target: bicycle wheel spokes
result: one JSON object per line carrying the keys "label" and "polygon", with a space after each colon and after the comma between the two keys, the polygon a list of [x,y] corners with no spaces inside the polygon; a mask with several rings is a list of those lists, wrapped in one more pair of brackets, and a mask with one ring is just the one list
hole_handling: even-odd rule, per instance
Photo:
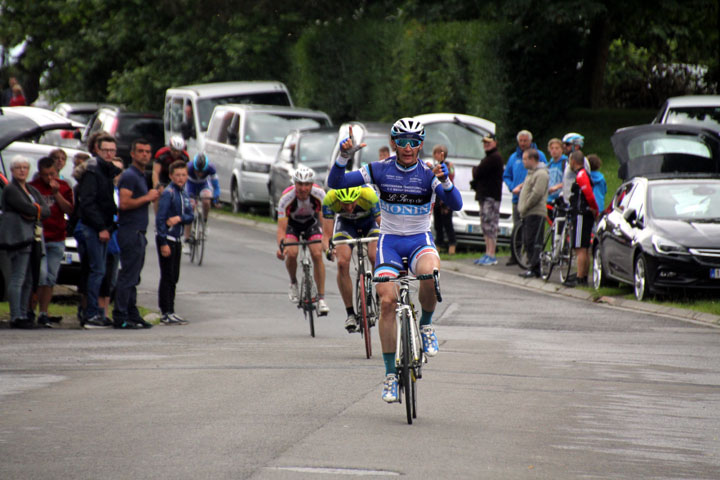
{"label": "bicycle wheel spokes", "polygon": [[540,268],[541,276],[546,282],[550,277],[554,266],[553,259],[553,247],[554,227],[546,231],[540,258]]}
{"label": "bicycle wheel spokes", "polygon": [[401,332],[402,340],[401,345],[402,351],[401,360],[402,362],[400,374],[401,383],[404,391],[406,404],[406,414],[408,424],[412,424],[413,418],[413,396],[414,392],[411,375],[411,369],[412,355],[410,335],[410,324],[411,319],[408,312],[404,310],[401,320],[402,321]]}
{"label": "bicycle wheel spokes", "polygon": [[513,254],[517,261],[519,266],[524,269],[529,269],[529,260],[523,240],[524,232],[524,225],[522,222],[513,230],[512,235],[511,246]]}
{"label": "bicycle wheel spokes", "polygon": [[198,266],[202,265],[203,258],[204,254],[205,238],[205,228],[206,224],[202,219],[198,223],[198,228],[196,232],[195,242],[196,254],[198,261]]}
{"label": "bicycle wheel spokes", "polygon": [[369,316],[367,298],[365,289],[366,281],[362,273],[359,273],[357,277],[356,286],[356,300],[358,319],[358,324],[365,346],[366,358],[370,359],[372,354],[371,347],[371,341],[369,325]]}

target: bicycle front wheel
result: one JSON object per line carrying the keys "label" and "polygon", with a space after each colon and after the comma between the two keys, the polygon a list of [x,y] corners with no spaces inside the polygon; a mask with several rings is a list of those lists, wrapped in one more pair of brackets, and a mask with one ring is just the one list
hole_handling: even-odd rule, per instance
{"label": "bicycle front wheel", "polygon": [[359,326],[360,332],[364,340],[366,354],[366,358],[371,358],[372,353],[371,348],[369,324],[368,307],[366,288],[366,280],[363,274],[358,274],[356,285],[356,300],[357,312],[359,316]]}
{"label": "bicycle front wheel", "polygon": [[524,223],[520,222],[518,226],[513,230],[511,244],[512,254],[517,261],[520,267],[527,270],[529,267],[529,257],[523,241]]}
{"label": "bicycle front wheel", "polygon": [[411,369],[412,355],[410,335],[410,327],[409,322],[412,321],[407,312],[403,312],[401,320],[402,321],[401,332],[401,349],[402,347],[401,358],[402,362],[400,374],[400,383],[403,389],[405,397],[407,422],[412,425],[413,420],[414,388]]}
{"label": "bicycle front wheel", "polygon": [[560,274],[560,279],[563,284],[570,278],[573,266],[573,251],[572,244],[573,232],[572,228],[568,228],[564,236],[560,251],[560,256],[561,260],[560,263],[561,267]]}
{"label": "bicycle front wheel", "polygon": [[198,219],[196,214],[191,225],[190,238],[189,236],[190,244],[190,259],[191,263],[194,263],[196,257],[197,249],[196,240],[198,225]]}
{"label": "bicycle front wheel", "polygon": [[202,220],[198,221],[198,226],[196,230],[195,245],[197,261],[198,261],[198,266],[202,265],[203,258],[204,254],[205,236],[205,229],[206,223]]}

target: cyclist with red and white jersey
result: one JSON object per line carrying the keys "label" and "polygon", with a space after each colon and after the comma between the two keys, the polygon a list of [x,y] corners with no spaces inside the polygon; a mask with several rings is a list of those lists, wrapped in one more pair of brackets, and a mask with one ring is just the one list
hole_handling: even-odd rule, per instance
{"label": "cyclist with red and white jersey", "polygon": [[[289,296],[291,302],[295,303],[299,302],[299,292],[296,273],[299,247],[296,245],[284,247],[284,241],[296,242],[302,237],[309,241],[322,239],[321,210],[325,194],[324,190],[313,182],[315,175],[313,170],[305,166],[299,166],[293,176],[294,184],[284,191],[278,203],[278,213],[277,236],[278,249],[276,253],[277,258],[284,261],[291,281]],[[322,257],[323,253],[321,243],[315,243],[308,246],[314,266],[313,273],[318,292],[318,315],[328,315],[329,309],[324,298],[325,270]]]}
{"label": "cyclist with red and white jersey", "polygon": [[[345,188],[373,183],[379,190],[381,216],[380,232],[375,265],[375,276],[397,277],[404,268],[402,257],[407,258],[409,271],[415,275],[430,274],[440,267],[440,259],[431,234],[431,213],[436,196],[452,210],[461,210],[462,198],[450,179],[446,162],[431,167],[418,159],[426,135],[422,123],[411,118],[402,118],[393,124],[390,134],[390,142],[396,154],[384,160],[370,163],[359,170],[346,173],[345,166],[356,151],[367,144],[355,145],[350,131],[350,137],[342,142],[339,156],[330,171],[327,184],[332,188]],[[379,331],[386,373],[382,396],[383,400],[390,403],[398,401],[398,381],[395,360],[396,338],[395,313],[396,302],[395,287],[394,283],[378,283],[375,288],[380,298],[381,307]],[[427,356],[435,356],[438,351],[437,337],[431,323],[437,301],[433,280],[420,281],[419,296],[422,312],[420,320],[423,348]]]}
{"label": "cyclist with red and white jersey", "polygon": [[586,167],[587,160],[581,150],[571,152],[569,164],[572,171],[575,175],[575,181],[571,187],[571,194],[569,200],[571,210],[574,214],[575,232],[572,244],[577,260],[577,275],[575,280],[566,281],[566,286],[588,286],[587,276],[589,269],[589,250],[594,223],[599,211],[593,191],[593,185],[590,175],[590,171]]}

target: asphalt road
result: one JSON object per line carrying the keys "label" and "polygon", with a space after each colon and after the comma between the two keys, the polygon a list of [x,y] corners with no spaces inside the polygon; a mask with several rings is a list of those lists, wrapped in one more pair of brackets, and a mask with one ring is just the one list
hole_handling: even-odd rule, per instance
{"label": "asphalt road", "polygon": [[[387,405],[379,399],[384,371],[375,332],[373,359],[365,359],[361,338],[343,331],[344,312],[334,282],[335,269],[329,266],[327,286],[331,316],[318,320],[314,339],[300,312],[287,301],[287,278],[282,263],[274,259],[274,236],[270,231],[212,219],[208,254],[202,268],[183,261],[176,310],[192,322],[180,327],[159,326],[147,331],[0,330],[0,479],[118,479],[141,478],[196,479],[326,479],[356,476],[367,478],[568,479],[589,478],[716,479],[720,477],[720,332],[712,326],[601,305],[536,290],[534,284],[516,286],[447,270],[441,279],[445,300],[435,313],[441,353],[430,361],[419,384],[418,420],[409,427],[402,405]],[[156,307],[157,262],[151,240],[139,301]]]}

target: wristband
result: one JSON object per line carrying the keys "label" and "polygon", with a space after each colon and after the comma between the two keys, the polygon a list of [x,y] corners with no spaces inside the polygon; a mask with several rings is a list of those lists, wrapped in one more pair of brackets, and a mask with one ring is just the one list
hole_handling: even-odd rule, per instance
{"label": "wristband", "polygon": [[441,183],[442,186],[445,191],[449,191],[452,190],[453,186],[453,184],[449,178],[449,177],[442,182]]}
{"label": "wristband", "polygon": [[349,158],[346,158],[342,156],[339,156],[336,160],[336,165],[342,168],[345,168],[349,160]]}

